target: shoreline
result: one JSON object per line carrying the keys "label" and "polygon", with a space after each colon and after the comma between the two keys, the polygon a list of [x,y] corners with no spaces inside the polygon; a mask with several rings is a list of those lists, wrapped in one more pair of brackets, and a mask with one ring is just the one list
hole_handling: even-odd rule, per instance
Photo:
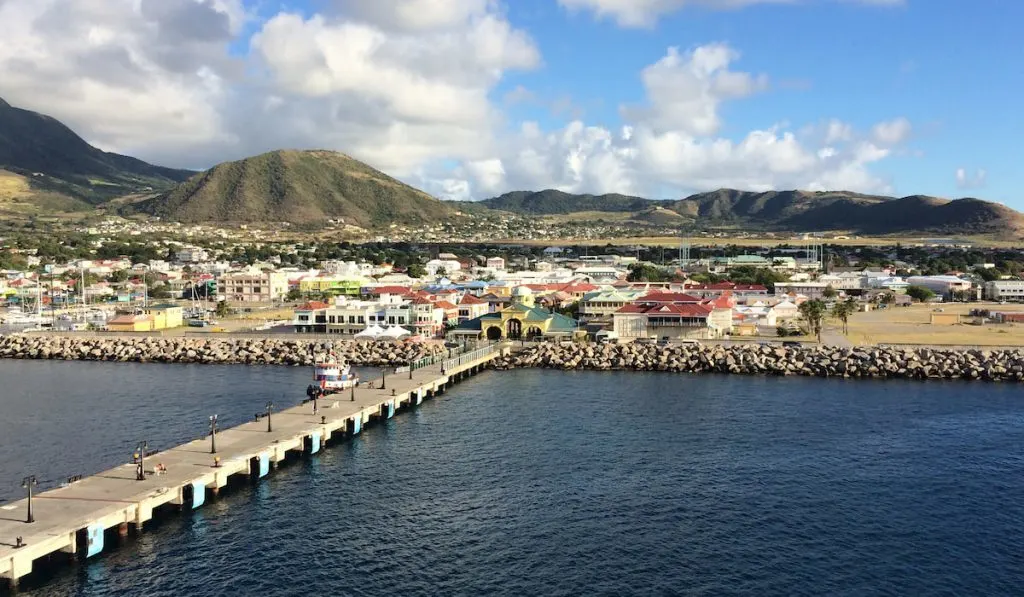
{"label": "shoreline", "polygon": [[996,382],[1024,382],[1024,350],[945,350],[929,348],[843,347],[812,345],[789,347],[753,344],[660,346],[631,344],[617,345],[568,345],[543,343],[495,360],[490,367],[500,370],[527,368],[603,371],[653,371],[676,373],[716,373],[720,374],[878,379],[945,380],[957,379]]}

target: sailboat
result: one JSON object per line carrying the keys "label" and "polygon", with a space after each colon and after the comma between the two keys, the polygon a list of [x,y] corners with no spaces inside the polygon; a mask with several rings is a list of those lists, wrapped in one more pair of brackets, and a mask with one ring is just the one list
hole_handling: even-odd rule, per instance
{"label": "sailboat", "polygon": [[37,283],[36,313],[28,313],[23,310],[17,311],[11,311],[3,315],[2,322],[6,325],[13,325],[17,326],[21,325],[40,326],[45,323],[50,323],[50,319],[42,315],[42,287],[41,283]]}

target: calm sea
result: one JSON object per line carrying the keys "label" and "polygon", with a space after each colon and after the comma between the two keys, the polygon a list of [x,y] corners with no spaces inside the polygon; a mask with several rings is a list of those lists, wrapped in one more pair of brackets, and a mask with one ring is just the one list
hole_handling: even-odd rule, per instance
{"label": "calm sea", "polygon": [[[1024,584],[1024,396],[1018,386],[640,374],[515,371],[478,375],[442,397],[325,452],[279,470],[259,485],[232,491],[195,512],[173,516],[119,549],[62,572],[23,594],[92,596],[363,595],[1020,595]],[[124,463],[138,439],[163,447],[203,434],[209,413],[229,424],[249,418],[269,399],[282,404],[299,401],[310,373],[305,369],[0,361],[0,497],[19,497],[21,476],[32,473],[47,480]]]}

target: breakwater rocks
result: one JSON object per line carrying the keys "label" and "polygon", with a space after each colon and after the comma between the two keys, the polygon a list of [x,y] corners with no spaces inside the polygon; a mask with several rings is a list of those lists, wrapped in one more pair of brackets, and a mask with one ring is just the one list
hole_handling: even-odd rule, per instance
{"label": "breakwater rocks", "polygon": [[404,365],[421,358],[444,352],[443,347],[431,344],[346,341],[342,340],[324,341],[267,338],[111,337],[82,337],[12,335],[0,337],[0,358],[83,360],[129,362],[234,364],[254,364],[310,366],[319,358],[333,350],[336,355],[354,366]]}
{"label": "breakwater rocks", "polygon": [[992,381],[1024,381],[1024,350],[941,350],[922,348],[913,349],[869,347],[846,348],[812,345],[789,347],[753,344],[735,345],[702,345],[662,346],[635,344],[613,345],[581,345],[542,343],[497,360],[493,365],[497,369],[528,367],[553,368],[568,370],[626,370],[700,373],[704,372],[755,375],[790,375],[824,377],[987,380]]}

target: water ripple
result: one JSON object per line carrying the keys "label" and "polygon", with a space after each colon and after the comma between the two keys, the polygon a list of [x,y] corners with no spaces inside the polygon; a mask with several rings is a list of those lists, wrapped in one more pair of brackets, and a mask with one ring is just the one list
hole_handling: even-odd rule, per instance
{"label": "water ripple", "polygon": [[[124,596],[307,595],[736,595],[1015,595],[1024,584],[1024,456],[1024,404],[1011,386],[662,375],[516,371],[475,377],[444,396],[318,455],[284,466],[262,483],[227,493],[199,511],[169,518],[126,546],[57,576],[28,595]],[[244,393],[296,375],[288,369],[211,368],[218,398],[175,394],[162,398],[170,412],[199,414],[217,399],[242,415],[256,399]],[[118,392],[98,376],[92,380],[95,394],[76,410],[90,433],[108,433],[106,392]],[[147,384],[202,383],[202,372],[146,365]],[[148,421],[169,438],[188,430]],[[0,433],[20,433],[2,423]]]}

